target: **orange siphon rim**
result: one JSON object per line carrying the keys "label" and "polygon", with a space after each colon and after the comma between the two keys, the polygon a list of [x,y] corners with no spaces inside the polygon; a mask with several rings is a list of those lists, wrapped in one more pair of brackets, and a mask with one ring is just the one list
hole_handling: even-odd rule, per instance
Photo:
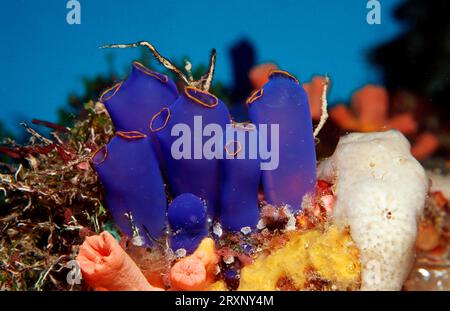
{"label": "orange siphon rim", "polygon": [[[188,98],[201,105],[208,108],[212,108],[217,106],[218,104],[218,98],[214,95],[208,92],[209,91],[204,91],[197,88],[191,86],[187,86],[186,88],[185,86],[184,92]],[[190,90],[197,92],[210,96],[214,99],[214,103],[212,104],[208,104],[190,94],[189,91],[192,91]]]}
{"label": "orange siphon rim", "polygon": [[[150,121],[149,128],[152,132],[157,132],[166,127],[167,124],[170,118],[171,114],[170,108],[166,107],[164,107],[158,112],[154,115],[152,117]],[[165,111],[169,112],[168,113],[165,120],[163,125],[155,129],[153,127],[153,123],[156,118],[164,112]]]}
{"label": "orange siphon rim", "polygon": [[269,80],[273,75],[278,74],[283,75],[289,78],[290,78],[295,81],[295,83],[299,84],[299,83],[298,79],[288,72],[287,71],[279,70],[272,70],[269,74]]}
{"label": "orange siphon rim", "polygon": [[[118,91],[122,85],[123,83],[123,81],[122,81],[118,83],[109,88],[102,93],[99,99],[100,102],[103,103],[106,101],[107,101],[113,97]],[[112,91],[113,90],[115,91],[110,95],[106,97],[104,96],[108,93]]]}
{"label": "orange siphon rim", "polygon": [[127,139],[137,139],[146,138],[147,136],[147,135],[142,133],[138,131],[117,131],[116,134],[118,136]]}
{"label": "orange siphon rim", "polygon": [[[225,150],[227,154],[231,156],[235,156],[241,152],[242,150],[242,145],[239,141],[231,140],[233,141],[229,141],[224,147]],[[237,144],[238,148],[237,149],[234,153],[230,153],[229,148],[228,150],[228,145],[230,145],[231,144]]]}
{"label": "orange siphon rim", "polygon": [[[104,145],[96,150],[92,156],[90,160],[91,160],[91,164],[92,163],[95,165],[99,165],[105,161],[107,157],[108,153],[107,145]],[[95,161],[94,159],[97,154],[104,149],[104,154],[102,158],[98,161]]]}
{"label": "orange siphon rim", "polygon": [[264,90],[262,87],[261,89],[253,91],[249,98],[246,100],[246,104],[249,105],[251,104],[263,96],[264,92]]}
{"label": "orange siphon rim", "polygon": [[146,67],[141,63],[137,61],[134,61],[133,63],[133,67],[148,75],[153,77],[157,79],[161,82],[164,83],[168,83],[168,76],[165,75],[152,70]]}

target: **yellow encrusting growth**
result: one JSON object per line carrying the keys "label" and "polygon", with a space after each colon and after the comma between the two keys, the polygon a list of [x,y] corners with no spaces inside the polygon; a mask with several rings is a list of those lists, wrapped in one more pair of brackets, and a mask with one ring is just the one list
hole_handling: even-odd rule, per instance
{"label": "yellow encrusting growth", "polygon": [[280,289],[278,285],[281,280],[288,279],[294,288],[298,290],[316,288],[318,284],[322,284],[321,289],[348,290],[360,288],[361,270],[358,249],[352,240],[348,230],[341,230],[332,225],[323,232],[317,229],[304,232],[297,231],[288,233],[289,239],[286,244],[269,255],[257,258],[254,263],[243,268],[241,272],[240,284],[238,290],[247,290],[268,291]]}
{"label": "yellow encrusting growth", "polygon": [[207,289],[209,291],[228,291],[227,285],[226,284],[223,280],[219,280],[210,285]]}

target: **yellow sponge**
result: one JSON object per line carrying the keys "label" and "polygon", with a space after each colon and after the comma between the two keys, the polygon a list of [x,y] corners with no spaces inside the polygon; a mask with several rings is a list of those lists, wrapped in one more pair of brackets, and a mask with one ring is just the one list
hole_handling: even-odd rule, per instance
{"label": "yellow sponge", "polygon": [[251,264],[242,269],[239,290],[248,290],[267,291],[283,289],[308,290],[351,290],[360,289],[361,269],[358,249],[350,237],[348,230],[340,230],[333,225],[323,232],[318,230],[303,232],[294,231],[288,234],[288,240],[285,245],[266,256],[260,256]]}

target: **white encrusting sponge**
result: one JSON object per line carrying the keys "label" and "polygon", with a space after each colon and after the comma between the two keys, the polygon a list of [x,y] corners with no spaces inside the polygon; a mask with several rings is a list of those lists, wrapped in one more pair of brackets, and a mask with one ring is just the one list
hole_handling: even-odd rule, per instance
{"label": "white encrusting sponge", "polygon": [[334,222],[339,225],[350,227],[352,238],[360,249],[362,269],[362,290],[400,290],[409,273],[414,256],[414,248],[417,231],[417,222],[423,210],[428,190],[428,180],[423,168],[410,153],[410,144],[399,131],[391,131],[371,133],[352,133],[341,138],[333,155],[318,166],[318,177],[333,183],[335,187],[336,200],[333,213]]}

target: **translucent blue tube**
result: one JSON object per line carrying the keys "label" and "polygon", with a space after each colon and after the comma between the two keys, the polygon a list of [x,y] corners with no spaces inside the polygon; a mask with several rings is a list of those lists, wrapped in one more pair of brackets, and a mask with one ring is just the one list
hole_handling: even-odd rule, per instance
{"label": "translucent blue tube", "polygon": [[207,218],[206,207],[203,201],[198,197],[189,193],[178,195],[169,205],[168,212],[168,218],[171,231],[170,238],[170,246],[174,252],[179,249],[185,249],[188,255],[195,251],[202,240],[204,238],[208,235],[207,224]]}
{"label": "translucent blue tube", "polygon": [[175,83],[165,75],[158,73],[147,68],[137,62],[133,62],[131,74],[126,80],[115,85],[103,93],[99,100],[104,103],[107,110],[113,122],[116,131],[139,131],[148,135],[150,132],[148,126],[152,116],[164,107],[168,107],[175,101],[178,96],[178,92]]}
{"label": "translucent blue tube", "polygon": [[[262,179],[265,197],[269,204],[289,204],[293,211],[299,211],[304,195],[313,192],[316,178],[316,159],[312,123],[307,95],[296,79],[286,72],[282,71],[274,71],[270,76],[269,81],[262,89],[256,92],[248,99],[250,120],[255,124],[279,125],[279,166],[274,170],[263,170]],[[273,147],[274,141],[269,141],[268,145],[269,149]]]}
{"label": "translucent blue tube", "polygon": [[[170,109],[164,108],[153,117],[150,127],[156,134],[159,144],[159,149],[162,155],[162,160],[170,191],[173,197],[186,193],[191,193],[206,201],[208,216],[212,219],[219,215],[221,170],[220,159],[209,153],[205,154],[203,144],[207,145],[208,137],[202,137],[202,129],[213,129],[218,127],[224,134],[226,126],[230,121],[228,111],[224,103],[210,93],[191,87],[186,87],[184,92],[173,104]],[[222,154],[223,143],[221,135],[216,136],[218,153]]]}
{"label": "translucent blue tube", "polygon": [[256,142],[257,134],[256,127],[252,124],[246,124],[238,123],[230,126],[226,136],[224,147],[227,156],[223,161],[223,180],[221,196],[221,224],[225,229],[233,231],[239,231],[244,227],[249,227],[255,229],[259,219],[258,198],[259,185],[261,176],[260,161],[257,155],[257,146],[250,143],[253,135],[253,141]]}
{"label": "translucent blue tube", "polygon": [[166,226],[166,211],[167,205],[163,182],[156,157],[150,140],[146,135],[136,131],[126,132],[118,131],[108,144],[95,153],[92,159],[93,166],[98,174],[105,191],[107,205],[118,227],[128,236],[132,237],[132,227],[126,213],[131,213],[134,224],[139,231],[139,235],[144,239],[147,245],[152,245],[152,239],[148,237],[147,230],[151,237],[157,239],[161,237]]}

